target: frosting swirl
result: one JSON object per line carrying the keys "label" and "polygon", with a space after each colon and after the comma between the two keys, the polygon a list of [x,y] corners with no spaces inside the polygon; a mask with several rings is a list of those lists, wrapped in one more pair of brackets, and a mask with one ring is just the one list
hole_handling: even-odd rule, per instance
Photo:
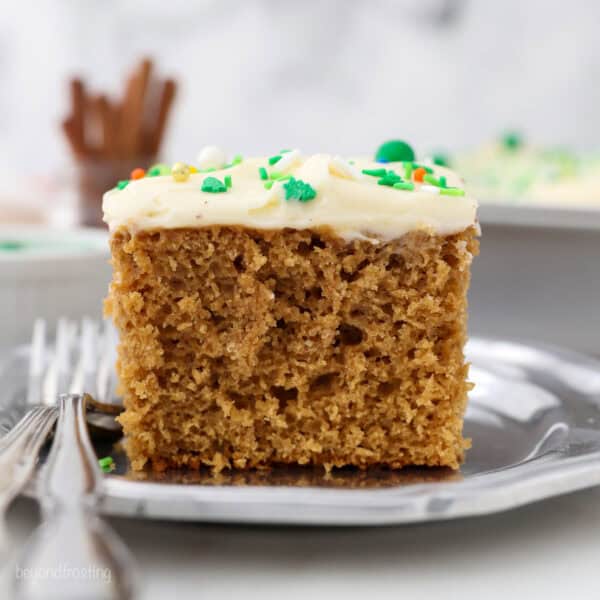
{"label": "frosting swirl", "polygon": [[[413,164],[400,162],[383,164],[366,159],[345,160],[339,157],[321,154],[304,157],[296,150],[277,157],[245,159],[209,172],[197,172],[194,168],[184,181],[177,181],[169,174],[142,178],[131,181],[121,189],[113,189],[104,195],[103,203],[104,219],[112,231],[123,226],[133,231],[153,229],[199,227],[214,225],[236,225],[259,229],[331,227],[343,239],[390,240],[414,230],[422,230],[443,235],[456,233],[476,224],[477,202],[463,190],[463,182],[454,172],[442,167],[431,165],[415,168],[428,171],[426,176],[412,177]],[[225,183],[221,186],[211,187],[221,193],[209,193],[210,186],[203,185],[208,176]],[[304,193],[298,192],[299,182],[305,185]]]}

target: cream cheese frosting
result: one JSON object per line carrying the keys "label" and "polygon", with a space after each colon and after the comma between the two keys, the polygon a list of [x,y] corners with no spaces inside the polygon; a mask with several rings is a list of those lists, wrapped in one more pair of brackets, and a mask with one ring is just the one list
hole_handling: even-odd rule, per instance
{"label": "cream cheese frosting", "polygon": [[[346,160],[336,156],[318,154],[307,157],[295,150],[281,155],[277,163],[270,165],[268,158],[250,158],[224,168],[190,174],[185,181],[177,181],[169,174],[132,180],[122,189],[114,189],[106,193],[103,200],[104,220],[112,231],[124,226],[131,231],[197,227],[216,225],[236,225],[259,229],[301,229],[328,226],[345,239],[390,240],[416,229],[443,235],[457,233],[476,224],[477,202],[467,193],[462,195],[445,195],[453,191],[463,194],[463,181],[457,174],[443,167],[428,165],[435,179],[445,178],[445,190],[428,182],[415,182],[412,191],[379,184],[380,178],[362,172],[383,169],[395,172],[404,179],[404,164],[400,162],[383,164],[365,159]],[[272,176],[290,176],[310,186],[317,194],[307,202],[285,197],[289,180],[276,180],[266,186],[260,172]],[[210,193],[202,190],[204,180],[210,176],[223,182],[227,175],[232,185],[223,193]]]}

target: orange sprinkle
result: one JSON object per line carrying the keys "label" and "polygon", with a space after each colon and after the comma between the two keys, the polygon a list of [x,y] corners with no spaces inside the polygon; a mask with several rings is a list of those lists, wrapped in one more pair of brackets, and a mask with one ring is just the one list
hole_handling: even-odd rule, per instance
{"label": "orange sprinkle", "polygon": [[145,175],[145,170],[141,168],[137,168],[132,171],[130,175],[130,179],[135,180],[143,178]]}
{"label": "orange sprinkle", "polygon": [[423,182],[426,171],[424,168],[420,167],[413,171],[413,177],[414,181],[419,182]]}

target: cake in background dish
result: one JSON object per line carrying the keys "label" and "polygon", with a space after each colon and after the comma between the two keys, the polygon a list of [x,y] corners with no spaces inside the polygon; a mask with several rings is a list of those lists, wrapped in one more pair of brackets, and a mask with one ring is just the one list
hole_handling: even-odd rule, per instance
{"label": "cake in background dish", "polygon": [[525,142],[518,133],[507,133],[500,140],[486,145],[476,151],[459,155],[454,159],[453,164],[464,177],[468,188],[476,195],[481,202],[527,204],[543,206],[600,208],[600,154],[580,154],[562,149],[540,148]]}
{"label": "cake in background dish", "polygon": [[50,325],[66,315],[74,319],[86,317],[97,318],[101,316],[99,301],[105,294],[110,278],[108,235],[105,229],[84,228],[67,230],[53,229],[46,225],[12,225],[0,225],[0,311],[7,316],[2,323],[0,339],[0,348],[4,349],[29,342],[31,338],[32,325],[36,319],[45,319]]}
{"label": "cake in background dish", "polygon": [[217,147],[204,148],[195,165],[158,166],[104,194],[104,217],[111,230],[113,279],[106,307],[120,333],[118,372],[126,410],[120,418],[127,438],[127,450],[133,469],[178,467],[259,468],[279,464],[311,464],[326,467],[385,465],[394,468],[412,465],[459,467],[467,444],[461,433],[469,386],[464,355],[470,263],[478,247],[477,202],[464,191],[463,182],[453,171],[416,162],[410,145],[396,140],[382,145],[374,160],[350,160],[323,154],[306,156],[294,149],[259,158],[226,157]]}

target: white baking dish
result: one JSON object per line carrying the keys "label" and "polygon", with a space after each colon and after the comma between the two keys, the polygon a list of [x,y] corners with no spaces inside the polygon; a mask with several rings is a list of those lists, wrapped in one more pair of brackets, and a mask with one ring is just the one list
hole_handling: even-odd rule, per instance
{"label": "white baking dish", "polygon": [[[108,233],[100,229],[51,230],[43,227],[8,226],[0,226],[0,271],[0,312],[1,318],[0,347],[6,347],[28,340],[34,318],[46,317],[51,327],[61,315],[76,318],[88,315],[99,318],[102,313],[102,300],[106,295],[110,275]],[[7,248],[14,244],[13,251]]]}
{"label": "white baking dish", "polygon": [[570,209],[518,206],[508,203],[482,204],[479,213],[482,227],[481,254],[473,263],[473,276],[470,294],[470,330],[473,334],[526,339],[559,344],[589,353],[600,354],[600,210],[586,209]]}

